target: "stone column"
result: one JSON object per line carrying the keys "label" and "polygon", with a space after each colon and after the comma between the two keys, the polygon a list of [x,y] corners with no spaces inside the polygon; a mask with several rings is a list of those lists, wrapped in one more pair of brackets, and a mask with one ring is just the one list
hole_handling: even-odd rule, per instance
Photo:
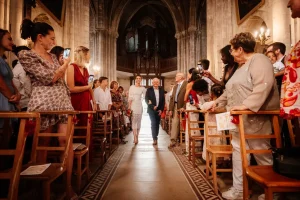
{"label": "stone column", "polygon": [[273,41],[276,42],[281,42],[285,44],[286,44],[287,50],[286,52],[289,52],[290,50],[291,45],[290,28],[291,21],[290,20],[291,18],[290,11],[287,7],[288,1],[290,0],[272,0],[272,6],[273,30],[271,33],[273,36]]}
{"label": "stone column", "polygon": [[23,1],[15,0],[11,0],[10,13],[10,18],[9,23],[10,21],[10,26],[11,30],[10,31],[15,44],[18,46],[27,44],[26,43],[26,41],[22,39],[21,38],[20,30],[20,26],[22,22],[23,18],[23,5],[24,7]]}
{"label": "stone column", "polygon": [[10,29],[9,27],[9,23],[10,7],[10,2],[12,1],[8,0],[0,0],[0,28],[8,30]]}
{"label": "stone column", "polygon": [[188,52],[189,50],[188,61],[187,68],[186,70],[190,69],[188,68],[196,67],[197,63],[196,58],[196,36],[197,28],[193,26],[188,28],[189,38],[189,45]]}
{"label": "stone column", "polygon": [[222,69],[223,65],[220,58],[219,50],[226,45],[229,44],[230,39],[233,37],[233,30],[235,21],[232,21],[234,12],[234,1],[228,0],[211,0],[207,2],[207,59],[211,62],[210,66],[210,70],[214,76],[218,79],[222,77]]}

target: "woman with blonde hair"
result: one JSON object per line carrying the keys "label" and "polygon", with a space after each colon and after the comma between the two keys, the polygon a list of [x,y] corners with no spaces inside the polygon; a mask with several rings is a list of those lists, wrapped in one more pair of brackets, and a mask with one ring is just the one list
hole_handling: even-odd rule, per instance
{"label": "woman with blonde hair", "polygon": [[[74,54],[74,62],[69,65],[67,71],[67,84],[71,93],[71,101],[73,106],[75,110],[82,111],[89,111],[93,110],[91,100],[93,100],[93,107],[96,108],[92,87],[94,82],[88,82],[89,76],[88,69],[87,71],[86,65],[90,60],[90,56],[89,49],[82,46],[80,46],[75,49]],[[87,114],[80,114],[78,117],[78,125],[82,126],[86,125],[88,118]]]}

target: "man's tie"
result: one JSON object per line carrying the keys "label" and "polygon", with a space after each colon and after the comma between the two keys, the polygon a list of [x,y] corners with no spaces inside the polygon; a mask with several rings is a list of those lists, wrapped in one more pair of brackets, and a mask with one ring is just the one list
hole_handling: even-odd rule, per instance
{"label": "man's tie", "polygon": [[175,102],[177,102],[179,90],[180,90],[181,84],[178,84],[175,97]]}

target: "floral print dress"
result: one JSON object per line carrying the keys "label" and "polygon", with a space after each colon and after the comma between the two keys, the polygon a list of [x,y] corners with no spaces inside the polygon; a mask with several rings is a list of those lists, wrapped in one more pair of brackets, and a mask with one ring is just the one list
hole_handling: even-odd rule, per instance
{"label": "floral print dress", "polygon": [[[30,50],[28,51],[21,51],[19,54],[19,60],[24,69],[30,77],[32,85],[32,92],[31,97],[28,104],[28,111],[53,111],[74,110],[71,103],[70,94],[69,90],[66,85],[62,77],[54,83],[52,83],[56,70],[60,67],[60,65],[55,55],[51,54],[50,55],[52,59],[52,63],[44,59],[34,52]],[[67,123],[67,115],[51,115],[45,116],[44,114],[41,118],[41,130],[44,130],[57,123]]]}
{"label": "floral print dress", "polygon": [[281,93],[280,108],[280,115],[285,118],[289,119],[300,116],[300,40],[291,51],[287,58],[287,61],[284,74],[282,81]]}

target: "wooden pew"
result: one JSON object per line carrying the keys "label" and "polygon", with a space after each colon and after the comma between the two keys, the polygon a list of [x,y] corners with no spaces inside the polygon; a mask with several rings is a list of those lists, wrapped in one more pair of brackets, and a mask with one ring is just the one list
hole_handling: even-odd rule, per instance
{"label": "wooden pew", "polygon": [[[264,166],[260,165],[256,166],[250,166],[247,159],[247,154],[251,153],[254,154],[264,154],[271,153],[271,149],[262,149],[258,150],[250,149],[251,150],[246,149],[246,140],[255,139],[274,139],[276,143],[276,148],[281,148],[281,140],[279,123],[278,118],[279,114],[279,110],[277,111],[260,111],[256,113],[251,111],[231,111],[232,115],[239,115],[239,128],[242,163],[243,173],[243,191],[244,199],[249,199],[249,187],[248,178],[252,179],[264,188],[266,200],[273,200],[273,193],[280,192],[300,192],[300,181],[298,180],[286,177],[274,172],[273,166]],[[266,135],[266,133],[256,134],[249,134],[245,133],[244,126],[243,115],[267,115],[271,117],[273,126],[274,134]]]}
{"label": "wooden pew", "polygon": [[[0,112],[0,119],[9,119],[16,118],[20,119],[20,122],[17,142],[16,147],[15,149],[0,149],[0,156],[12,156],[14,157],[13,161],[13,165],[11,169],[8,169],[4,171],[0,171],[0,179],[8,179],[9,181],[9,186],[8,195],[6,199],[11,200],[17,200],[18,198],[18,191],[20,176],[21,171],[25,145],[26,139],[28,134],[25,130],[26,124],[29,120],[35,120],[38,125],[36,126],[35,130],[35,134],[39,133],[40,116],[38,113],[22,112]],[[7,131],[6,134],[8,134]]]}

